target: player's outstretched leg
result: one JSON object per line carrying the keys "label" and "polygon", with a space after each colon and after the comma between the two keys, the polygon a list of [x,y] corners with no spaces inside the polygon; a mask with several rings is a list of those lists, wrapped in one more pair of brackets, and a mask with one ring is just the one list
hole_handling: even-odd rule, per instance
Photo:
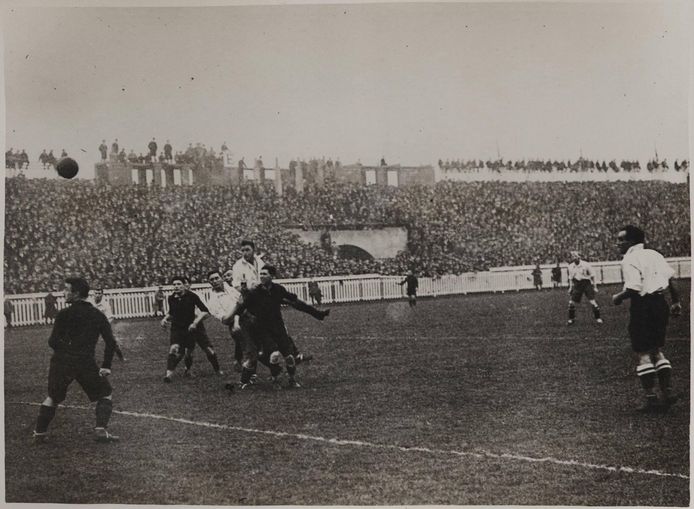
{"label": "player's outstretched leg", "polygon": [[592,311],[595,319],[598,324],[602,324],[603,322],[602,317],[601,319],[600,309],[598,303],[594,300],[589,301],[589,302],[592,308]]}
{"label": "player's outstretched leg", "polygon": [[47,397],[40,406],[35,429],[32,436],[35,443],[44,443],[47,437],[47,430],[50,423],[54,417],[56,412],[56,405],[51,397]]}
{"label": "player's outstretched leg", "polygon": [[572,325],[574,323],[576,312],[576,307],[575,303],[571,300],[569,301],[568,310],[568,325]]}

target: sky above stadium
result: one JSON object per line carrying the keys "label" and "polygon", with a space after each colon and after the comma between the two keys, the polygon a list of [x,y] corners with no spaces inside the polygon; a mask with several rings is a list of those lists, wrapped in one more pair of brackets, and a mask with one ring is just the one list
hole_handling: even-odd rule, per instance
{"label": "sky above stadium", "polygon": [[433,164],[440,158],[570,159],[646,159],[657,153],[671,161],[688,157],[691,134],[689,99],[692,59],[691,10],[686,2],[608,3],[535,2],[324,4],[194,6],[191,2],[141,7],[113,2],[104,7],[92,2],[52,8],[38,2],[17,2],[3,10],[6,147],[26,148],[33,162],[44,147],[59,154],[62,147],[78,159],[87,177],[98,157],[98,144],[118,138],[122,148],[145,153],[147,143],[155,136],[161,148],[168,137],[176,151],[198,141],[216,149],[225,141],[237,159],[245,155],[247,162],[262,154],[265,164],[286,166],[291,158],[330,157],[349,163],[377,164],[381,157],[394,164]]}

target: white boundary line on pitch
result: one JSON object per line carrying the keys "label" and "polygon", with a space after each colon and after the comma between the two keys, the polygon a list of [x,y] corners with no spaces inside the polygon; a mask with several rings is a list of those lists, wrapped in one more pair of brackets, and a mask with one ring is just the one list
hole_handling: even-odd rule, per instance
{"label": "white boundary line on pitch", "polygon": [[[530,340],[554,340],[573,339],[577,336],[563,335],[565,336],[533,336],[515,335],[510,334],[503,334],[484,336],[474,336],[462,334],[458,336],[449,335],[443,336],[435,335],[436,339],[450,340],[455,339],[489,340],[494,338],[507,339]],[[415,339],[431,339],[431,336],[417,335],[389,335],[385,334],[375,335],[360,335],[356,336],[344,334],[340,334],[332,336],[310,335],[300,335],[296,334],[296,336],[302,339],[327,340],[338,339],[372,340],[384,339],[400,339],[404,338]],[[614,341],[624,341],[628,346],[629,342],[629,337],[601,336],[595,339]],[[680,336],[678,337],[666,338],[666,345],[670,342],[691,342],[691,338]]]}
{"label": "white boundary line on pitch", "polygon": [[[116,410],[112,411],[121,415],[154,419],[214,429],[247,433],[270,436],[278,438],[290,438],[323,443],[339,446],[349,446],[406,452],[416,452],[437,455],[446,455],[464,457],[499,459],[505,459],[533,463],[545,463],[564,466],[570,466],[594,470],[685,479],[689,479],[688,475],[677,473],[670,473],[657,470],[648,470],[625,466],[614,466],[582,462],[575,460],[563,460],[551,457],[543,457],[539,458],[509,453],[494,453],[489,451],[481,450],[475,452],[402,446],[387,444],[381,444],[358,440],[347,440],[295,433],[272,431],[223,424],[219,424],[165,416],[156,414]],[[61,408],[85,410],[91,410],[91,407],[68,405],[60,405]],[[20,404],[34,406],[41,406],[37,403],[20,401],[21,402],[8,402],[12,404]]]}

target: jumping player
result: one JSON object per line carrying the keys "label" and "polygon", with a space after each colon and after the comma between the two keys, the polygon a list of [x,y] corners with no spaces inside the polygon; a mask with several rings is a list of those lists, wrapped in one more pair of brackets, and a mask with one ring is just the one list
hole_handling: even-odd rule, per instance
{"label": "jumping player", "polygon": [[[257,286],[261,282],[260,273],[265,264],[261,257],[255,253],[255,245],[253,241],[246,239],[241,241],[240,245],[242,256],[234,264],[231,270],[232,280],[231,284],[244,295],[245,292]],[[310,354],[305,354],[300,352],[294,343],[292,338],[288,337],[292,345],[294,360],[298,364],[312,360],[314,357]],[[254,317],[250,315],[249,319],[250,323],[254,323]]]}
{"label": "jumping player", "polygon": [[582,260],[578,251],[571,251],[571,262],[568,266],[568,270],[569,288],[568,292],[570,296],[568,311],[568,325],[572,325],[575,321],[576,309],[576,303],[580,303],[581,299],[584,294],[590,303],[596,323],[601,324],[603,323],[600,313],[599,306],[595,299],[595,295],[598,291],[592,267],[587,261]]}
{"label": "jumping player", "polygon": [[249,240],[241,240],[240,247],[242,255],[232,266],[233,282],[233,286],[238,289],[245,288],[251,289],[261,282],[259,276],[261,270],[265,264],[261,257],[255,254],[255,245],[253,241]]}
{"label": "jumping player", "polygon": [[277,383],[277,377],[281,371],[280,360],[284,358],[289,380],[289,387],[300,387],[295,378],[296,366],[294,342],[288,334],[281,312],[281,304],[287,304],[318,319],[322,320],[329,315],[330,309],[322,311],[298,299],[296,295],[286,290],[283,286],[272,281],[277,274],[275,267],[266,264],[260,271],[260,285],[250,290],[243,296],[243,300],[223,319],[228,322],[235,316],[247,310],[257,319],[253,328],[256,344],[262,345],[262,350],[265,355],[269,355],[269,360],[273,382]]}
{"label": "jumping player", "polygon": [[[218,376],[223,376],[224,372],[220,368],[218,358],[206,330],[204,322],[200,321],[194,332],[195,342],[205,354],[213,369]],[[192,367],[194,359],[193,354],[195,345],[190,349],[186,350],[184,358],[185,371],[183,376],[192,377]],[[186,291],[190,292],[190,281],[186,278],[184,285]],[[196,307],[195,312],[196,317],[201,313]]]}

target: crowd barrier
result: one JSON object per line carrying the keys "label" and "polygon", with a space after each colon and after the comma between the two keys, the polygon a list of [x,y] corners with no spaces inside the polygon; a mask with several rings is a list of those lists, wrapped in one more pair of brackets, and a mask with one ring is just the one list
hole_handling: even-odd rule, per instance
{"label": "crowd barrier", "polygon": [[[399,284],[404,277],[369,274],[370,275],[345,276],[284,280],[277,280],[304,301],[311,302],[309,283],[315,281],[322,292],[322,303],[326,304],[395,299],[404,297],[405,288]],[[436,277],[419,277],[418,295],[423,297],[453,295],[486,292],[502,292],[529,290],[534,288],[532,273],[534,266],[496,268],[489,271],[456,275],[444,275]],[[110,302],[115,318],[126,319],[153,316],[155,309],[154,297],[157,287],[134,289],[104,290],[105,297]],[[5,296],[13,304],[12,326],[24,326],[48,323],[44,317],[46,293]],[[619,262],[592,263],[598,284],[615,284],[623,282],[621,268]],[[691,259],[687,257],[668,259],[678,279],[691,279]],[[212,289],[206,284],[194,284],[191,288],[206,302]],[[552,287],[551,274],[552,265],[541,265],[544,288]],[[567,287],[567,264],[562,264],[561,286]],[[63,293],[56,295],[59,309],[65,306]],[[167,297],[172,293],[172,287],[167,286],[161,288]],[[168,312],[166,299],[163,311]]]}

